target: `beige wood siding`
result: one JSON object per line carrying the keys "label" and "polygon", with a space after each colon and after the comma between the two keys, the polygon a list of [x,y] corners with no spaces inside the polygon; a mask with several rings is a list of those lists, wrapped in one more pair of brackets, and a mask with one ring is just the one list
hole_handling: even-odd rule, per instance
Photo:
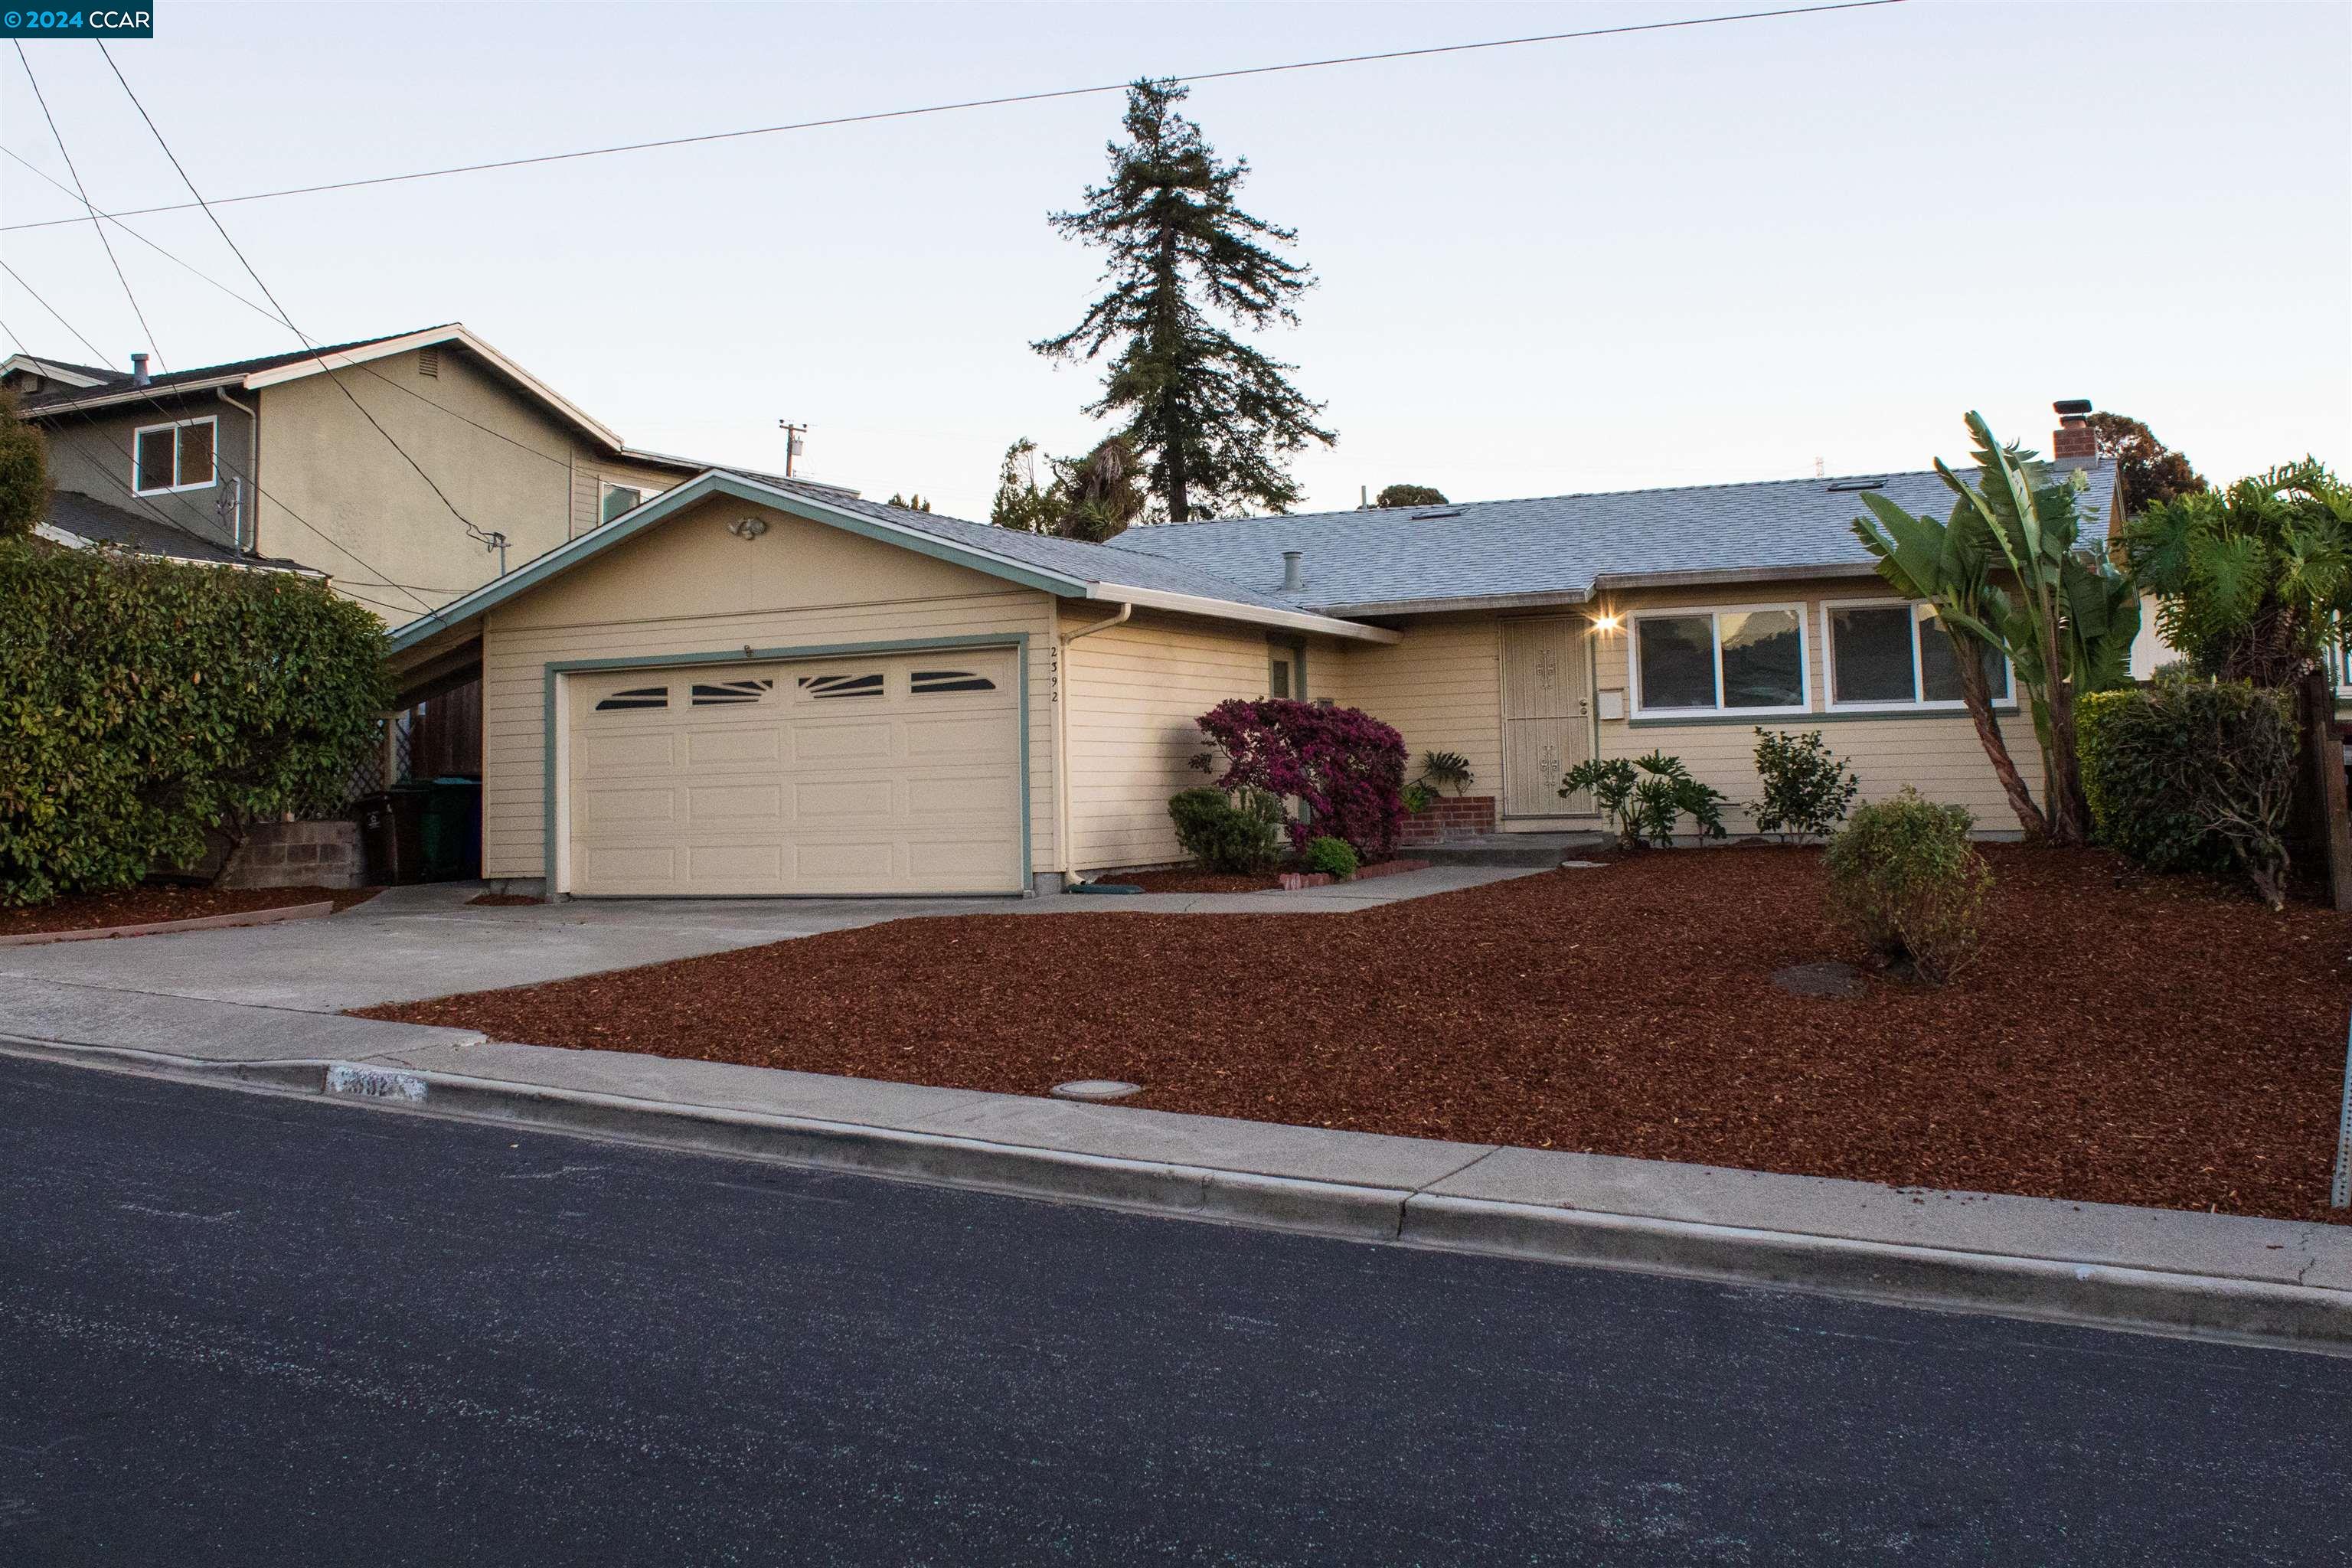
{"label": "beige wood siding", "polygon": [[[1186,764],[1205,748],[1194,721],[1223,700],[1267,696],[1271,658],[1265,636],[1259,630],[1139,611],[1129,623],[1083,637],[1063,649],[1074,856],[1072,870],[1148,865],[1181,859],[1166,809],[1171,795],[1211,780]],[[1309,696],[1327,694],[1318,683],[1333,660],[1318,647],[1307,657]],[[1065,606],[1064,635],[1100,617],[1105,605]]]}
{"label": "beige wood siding", "polygon": [[[1055,863],[1051,693],[1054,614],[1051,597],[946,563],[737,500],[720,498],[693,508],[490,613],[484,635],[484,699],[486,721],[485,874],[497,879],[549,875],[545,865],[546,673],[550,662],[712,654],[740,660],[747,647],[761,652],[941,638],[1027,636],[1029,820],[1033,869],[1051,870]],[[747,542],[728,532],[728,523],[754,511],[770,525],[761,537]]]}
{"label": "beige wood siding", "polygon": [[1418,772],[1420,756],[1426,751],[1453,751],[1468,758],[1475,777],[1466,793],[1486,795],[1499,794],[1503,780],[1499,635],[1495,616],[1420,617],[1403,624],[1404,640],[1395,645],[1350,644],[1309,655],[1309,681],[1315,696],[1331,696],[1399,729],[1410,752],[1409,773]]}
{"label": "beige wood siding", "polygon": [[[1864,717],[1831,710],[1823,659],[1822,605],[1842,601],[1886,599],[1889,592],[1874,577],[1748,586],[1657,590],[1615,596],[1603,607],[1625,616],[1640,609],[1801,604],[1812,712],[1753,718],[1729,717],[1690,721],[1601,721],[1600,755],[1633,757],[1658,749],[1680,757],[1700,781],[1725,792],[1741,809],[1727,814],[1727,827],[1735,834],[1754,831],[1750,805],[1761,788],[1753,763],[1756,728],[1799,732],[1818,729],[1835,753],[1849,759],[1864,800],[1889,796],[1907,783],[1932,800],[1966,805],[1976,814],[1979,832],[2013,835],[2018,826],[1965,711],[1945,710]],[[1628,625],[1595,637],[1596,690],[1622,692],[1629,717],[1634,698],[1629,684]],[[2003,718],[2002,731],[2019,768],[2039,794],[2040,759],[2030,716],[2021,711]]]}

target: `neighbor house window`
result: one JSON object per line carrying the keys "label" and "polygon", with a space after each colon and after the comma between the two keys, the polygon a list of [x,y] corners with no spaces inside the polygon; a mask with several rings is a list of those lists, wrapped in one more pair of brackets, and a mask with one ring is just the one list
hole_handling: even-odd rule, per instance
{"label": "neighbor house window", "polygon": [[[1831,705],[1839,709],[1958,708],[1964,705],[1959,658],[1931,605],[1889,601],[1831,605],[1824,607]],[[2006,703],[2011,695],[2009,663],[1994,650],[1973,644],[1981,658],[1990,700]]]}
{"label": "neighbor house window", "polygon": [[1631,644],[1636,717],[1655,718],[1720,712],[1749,714],[1803,711],[1810,706],[1803,614],[1798,605],[1638,612],[1631,618]]}
{"label": "neighbor house window", "polygon": [[657,492],[653,487],[625,485],[604,481],[602,491],[601,521],[609,522],[640,505]]}
{"label": "neighbor house window", "polygon": [[134,434],[133,490],[142,495],[209,487],[215,482],[216,418],[208,417],[140,428]]}

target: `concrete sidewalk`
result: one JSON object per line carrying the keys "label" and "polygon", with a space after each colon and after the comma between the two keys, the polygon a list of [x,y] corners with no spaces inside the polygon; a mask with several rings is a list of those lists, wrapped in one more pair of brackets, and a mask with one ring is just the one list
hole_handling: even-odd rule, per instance
{"label": "concrete sidewalk", "polygon": [[982,914],[1040,915],[1344,913],[1536,874],[1537,868],[1449,867],[1307,889],[1234,894],[1071,895],[1024,898],[801,900],[597,900],[507,907],[470,907],[480,883],[397,888],[331,918],[274,925],[0,950],[0,976],[321,1013],[548,981],[690,957],[902,919]]}
{"label": "concrete sidewalk", "polygon": [[0,978],[0,1049],[382,1103],[399,1110],[500,1121],[659,1145],[1380,1241],[1716,1278],[1996,1313],[2297,1345],[2352,1354],[2352,1227],[1927,1190],[1612,1157],[1374,1135],[640,1056],[493,1042],[458,1031],[220,1004],[200,1005],[42,981]]}

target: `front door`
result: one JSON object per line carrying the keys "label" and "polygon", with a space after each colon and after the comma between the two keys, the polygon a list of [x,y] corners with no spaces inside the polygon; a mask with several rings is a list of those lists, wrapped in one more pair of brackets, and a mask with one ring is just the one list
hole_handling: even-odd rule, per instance
{"label": "front door", "polygon": [[1555,616],[1503,621],[1502,677],[1504,773],[1502,813],[1507,819],[1552,818],[1590,814],[1593,809],[1589,795],[1565,798],[1559,794],[1561,776],[1591,755],[1590,668],[1586,622],[1582,617]]}

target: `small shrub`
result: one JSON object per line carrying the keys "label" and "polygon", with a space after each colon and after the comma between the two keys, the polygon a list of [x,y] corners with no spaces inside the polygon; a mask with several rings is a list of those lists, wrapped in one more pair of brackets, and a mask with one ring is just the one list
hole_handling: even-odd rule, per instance
{"label": "small shrub", "polygon": [[1403,823],[1406,749],[1400,732],[1359,710],[1285,699],[1235,700],[1220,704],[1198,721],[1202,733],[1226,757],[1227,768],[1216,784],[1227,791],[1252,789],[1302,802],[1305,818],[1288,825],[1294,848],[1303,849],[1308,838],[1324,833],[1344,839],[1366,860],[1385,859],[1392,852]]}
{"label": "small shrub", "polygon": [[2242,870],[2271,908],[2283,908],[2289,862],[2286,838],[2294,793],[2298,742],[2285,694],[2242,684],[2172,677],[2140,689],[2089,694],[2078,702],[2078,742],[2095,839],[2156,871]]}
{"label": "small shrub", "polygon": [[1459,796],[1474,780],[1474,773],[1467,758],[1459,753],[1450,752],[1428,751],[1422,757],[1422,773],[1416,782],[1435,788],[1448,788]]}
{"label": "small shrub", "polygon": [[1703,837],[1722,837],[1725,834],[1720,809],[1727,797],[1694,779],[1681,760],[1655,751],[1638,759],[1591,759],[1579,764],[1565,774],[1559,793],[1565,798],[1590,790],[1603,816],[1613,825],[1622,847],[1669,847],[1683,814],[1690,815]]}
{"label": "small shrub", "polygon": [[1825,851],[1832,906],[1882,963],[1907,963],[1918,979],[1938,984],[1962,972],[1977,954],[1980,910],[1992,877],[1969,837],[1974,817],[1964,807],[1930,803],[1907,785],[1892,799],[1862,805]]}
{"label": "small shrub", "polygon": [[1254,873],[1270,870],[1281,854],[1283,815],[1280,801],[1263,791],[1244,790],[1234,795],[1216,788],[1202,786],[1183,790],[1171,799],[1168,809],[1181,847],[1205,870],[1228,873]]}
{"label": "small shrub", "polygon": [[1313,837],[1307,844],[1302,858],[1307,871],[1328,874],[1336,880],[1343,881],[1354,878],[1360,866],[1356,851],[1344,840],[1327,835]]}
{"label": "small shrub", "polygon": [[1402,795],[1403,808],[1408,815],[1419,815],[1428,810],[1440,797],[1429,784],[1416,779],[1405,786]]}
{"label": "small shrub", "polygon": [[1759,832],[1779,834],[1792,841],[1830,835],[1845,816],[1859,792],[1859,778],[1846,769],[1850,759],[1835,758],[1818,731],[1805,733],[1769,732],[1758,727],[1755,762],[1764,790],[1754,812]]}

